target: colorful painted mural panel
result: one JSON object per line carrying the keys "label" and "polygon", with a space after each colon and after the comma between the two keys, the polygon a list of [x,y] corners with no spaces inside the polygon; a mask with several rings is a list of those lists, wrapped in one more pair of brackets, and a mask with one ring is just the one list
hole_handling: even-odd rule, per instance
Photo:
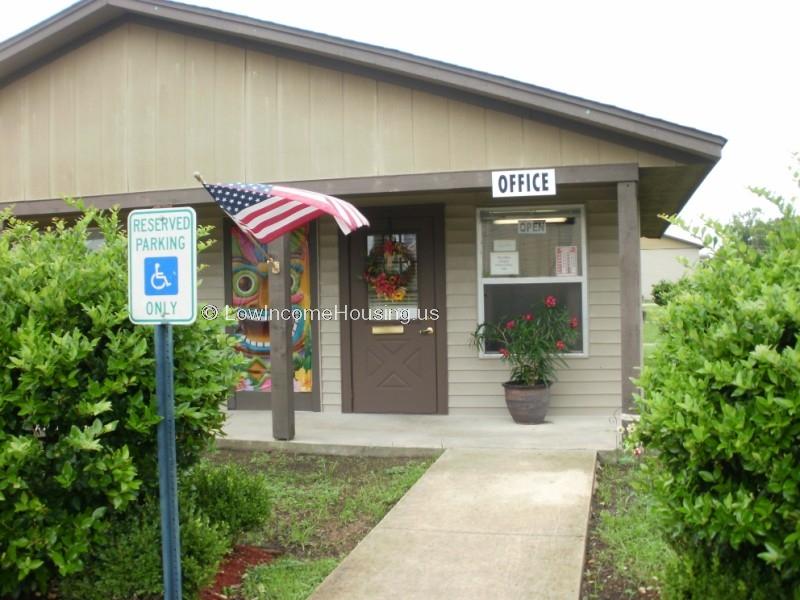
{"label": "colorful painted mural panel", "polygon": [[[311,273],[309,239],[310,229],[307,225],[291,232],[290,246],[291,254],[292,306],[300,318],[294,322],[292,336],[294,368],[294,391],[299,392],[310,392],[312,388],[312,365],[313,349],[311,323],[304,318],[305,310],[311,307]],[[268,280],[269,268],[266,262],[266,248],[256,243],[236,228],[231,228],[231,276],[232,304],[234,308],[261,309],[269,308]],[[271,379],[269,321],[265,318],[260,318],[256,311],[248,311],[248,318],[239,320],[236,327],[237,349],[250,359],[243,379],[236,391],[271,391]]]}

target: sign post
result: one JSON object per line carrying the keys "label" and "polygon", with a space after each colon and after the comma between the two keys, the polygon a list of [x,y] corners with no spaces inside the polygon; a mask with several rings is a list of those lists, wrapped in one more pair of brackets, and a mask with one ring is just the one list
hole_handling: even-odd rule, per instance
{"label": "sign post", "polygon": [[157,432],[164,600],[182,600],[179,521],[177,487],[172,324],[192,324],[196,318],[196,215],[194,209],[188,208],[134,210],[128,215],[128,293],[129,319],[136,324],[155,324],[156,391],[160,421]]}
{"label": "sign post", "polygon": [[172,325],[167,323],[155,325],[156,388],[159,415],[161,419],[157,431],[162,554],[162,560],[165,600],[182,600],[179,517],[178,510],[174,403],[172,336]]}

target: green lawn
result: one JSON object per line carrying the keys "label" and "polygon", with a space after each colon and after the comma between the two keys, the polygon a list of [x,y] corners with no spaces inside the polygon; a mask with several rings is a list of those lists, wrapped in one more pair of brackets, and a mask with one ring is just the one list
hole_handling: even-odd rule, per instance
{"label": "green lawn", "polygon": [[[652,509],[653,501],[643,487],[644,482],[639,472],[639,463],[629,461],[625,463],[608,462],[598,467],[597,478],[597,487],[595,491],[581,598],[585,600],[608,600],[620,598],[657,598],[667,569],[678,559],[664,537]],[[633,487],[638,478],[639,485]]]}
{"label": "green lawn", "polygon": [[417,459],[313,456],[278,452],[263,452],[255,453],[222,451],[215,455],[215,460],[237,462],[266,475],[270,483],[273,504],[271,519],[263,529],[247,535],[243,542],[278,550],[284,555],[272,563],[251,569],[245,577],[242,588],[228,597],[252,600],[304,600],[337,564],[368,533],[429,467],[434,459]]}
{"label": "green lawn", "polygon": [[243,582],[241,596],[247,599],[264,599],[305,600],[338,564],[338,558],[300,559],[289,557],[282,557],[272,563],[256,567],[250,570]]}

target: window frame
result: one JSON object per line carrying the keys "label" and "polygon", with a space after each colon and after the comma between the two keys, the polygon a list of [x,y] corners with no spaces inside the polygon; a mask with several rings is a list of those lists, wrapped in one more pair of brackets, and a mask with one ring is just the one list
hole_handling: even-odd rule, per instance
{"label": "window frame", "polygon": [[[565,358],[589,358],[589,343],[588,269],[588,242],[585,204],[549,204],[545,205],[531,204],[517,204],[498,206],[478,206],[475,213],[476,229],[477,319],[476,326],[485,321],[484,304],[484,286],[496,284],[535,284],[558,283],[581,283],[581,306],[583,314],[581,320],[583,347],[582,351],[565,353]],[[581,250],[581,276],[515,277],[483,277],[483,259],[482,214],[486,212],[509,210],[579,210],[581,225],[579,229]],[[501,354],[494,352],[488,353],[479,348],[477,356],[481,359],[501,359]]]}

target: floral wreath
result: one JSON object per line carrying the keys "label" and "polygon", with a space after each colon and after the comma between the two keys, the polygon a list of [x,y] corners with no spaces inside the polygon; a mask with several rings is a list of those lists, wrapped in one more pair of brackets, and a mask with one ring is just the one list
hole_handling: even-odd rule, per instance
{"label": "floral wreath", "polygon": [[[416,269],[416,262],[412,250],[406,245],[400,242],[387,239],[380,245],[374,246],[367,257],[363,276],[368,285],[374,290],[378,299],[398,302],[405,299],[407,292],[407,286],[414,276]],[[401,270],[397,270],[392,266],[398,263]]]}

